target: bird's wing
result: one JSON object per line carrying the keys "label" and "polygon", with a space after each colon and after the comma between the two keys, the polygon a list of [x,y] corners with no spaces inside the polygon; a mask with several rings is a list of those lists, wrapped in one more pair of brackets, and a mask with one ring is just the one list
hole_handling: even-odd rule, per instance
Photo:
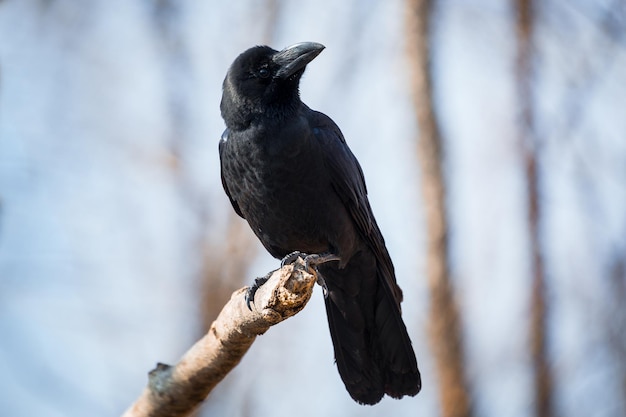
{"label": "bird's wing", "polygon": [[324,149],[324,161],[329,170],[333,188],[344,204],[355,224],[358,231],[371,249],[375,254],[384,276],[398,303],[402,300],[402,293],[396,282],[392,261],[386,248],[384,239],[374,217],[367,195],[367,190],[362,169],[358,161],[349,148],[338,126],[327,116],[322,113],[314,112],[314,132]]}
{"label": "bird's wing", "polygon": [[[244,218],[240,208],[236,200],[232,196],[229,190],[226,179],[225,179],[223,167],[222,166],[221,173],[221,179],[223,187],[235,211],[240,217]],[[229,129],[226,129],[223,133],[219,142],[219,156],[223,164],[224,156],[224,150],[228,139]]]}
{"label": "bird's wing", "polygon": [[318,122],[314,131],[324,149],[324,161],[329,170],[333,187],[346,207],[361,233],[365,236],[370,235],[375,224],[367,197],[367,190],[362,170],[356,158],[348,147],[338,126],[329,118],[321,113],[317,113]]}

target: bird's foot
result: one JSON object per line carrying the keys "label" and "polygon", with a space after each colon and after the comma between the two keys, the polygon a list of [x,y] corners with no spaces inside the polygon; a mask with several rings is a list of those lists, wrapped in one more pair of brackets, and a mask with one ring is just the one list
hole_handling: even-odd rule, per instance
{"label": "bird's foot", "polygon": [[335,261],[340,261],[340,257],[332,253],[326,252],[321,254],[312,254],[308,255],[304,258],[305,266],[308,271],[315,271],[317,278],[317,283],[322,287],[323,291],[324,298],[328,297],[328,288],[324,278],[322,274],[317,269],[318,266],[328,262]]}
{"label": "bird's foot", "polygon": [[294,251],[284,257],[281,261],[281,267],[292,264],[299,258],[303,259],[305,265],[305,269],[309,272],[315,273],[317,278],[317,282],[323,289],[324,297],[328,296],[328,288],[322,275],[317,269],[318,266],[331,261],[341,261],[339,256],[329,252],[325,252],[320,254],[308,254],[298,251]]}
{"label": "bird's foot", "polygon": [[337,261],[341,261],[339,256],[329,252],[325,252],[320,254],[306,254],[299,252],[294,252],[285,258],[293,258],[292,263],[299,257],[303,258],[306,270],[315,274],[317,278],[317,282],[323,289],[324,298],[328,296],[328,288],[322,274],[317,270],[318,266],[328,262]]}
{"label": "bird's foot", "polygon": [[253,311],[251,306],[254,302],[254,296],[258,289],[264,284],[268,281],[274,271],[272,271],[263,277],[259,277],[255,279],[253,283],[247,290],[245,296],[245,301],[247,306],[250,311]]}
{"label": "bird's foot", "polygon": [[308,255],[305,253],[298,251],[294,251],[282,258],[281,263],[281,267],[283,267],[287,265],[293,264],[299,257],[305,259]]}
{"label": "bird's foot", "polygon": [[332,253],[327,252],[319,254],[311,254],[307,255],[303,258],[304,260],[305,266],[307,270],[317,270],[318,266],[328,262],[335,261],[339,261],[340,257]]}
{"label": "bird's foot", "polygon": [[308,254],[298,251],[294,251],[284,257],[281,261],[281,267],[292,264],[299,258],[302,258],[305,264],[306,271],[316,270],[318,266],[327,262],[336,261],[340,260],[339,256],[329,252],[325,252],[320,254]]}

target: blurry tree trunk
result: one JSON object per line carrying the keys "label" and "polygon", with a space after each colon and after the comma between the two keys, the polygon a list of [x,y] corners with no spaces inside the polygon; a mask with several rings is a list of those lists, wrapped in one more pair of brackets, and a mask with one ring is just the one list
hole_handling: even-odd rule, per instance
{"label": "blurry tree trunk", "polygon": [[429,333],[439,379],[439,393],[442,417],[467,417],[472,415],[470,399],[466,380],[460,318],[449,273],[445,185],[441,166],[443,156],[441,135],[435,114],[432,96],[432,78],[429,53],[430,35],[429,25],[431,21],[433,2],[429,0],[407,0],[406,21],[409,65],[410,69],[411,89],[419,130],[418,155],[422,170],[422,189],[428,235],[427,270],[430,294]]}
{"label": "blurry tree trunk", "polygon": [[304,308],[311,296],[317,277],[309,271],[300,257],[296,262],[273,272],[268,281],[259,288],[255,294],[252,310],[248,309],[244,298],[247,287],[234,292],[204,337],[191,347],[176,365],[172,366],[159,363],[156,368],[149,373],[149,383],[140,396],[122,416],[127,417],[170,417],[187,416],[197,408],[216,385],[238,364],[258,335],[265,333],[270,327],[296,314]]}
{"label": "blurry tree trunk", "polygon": [[264,44],[271,45],[276,35],[276,31],[279,26],[282,8],[282,0],[265,0],[262,7],[265,12],[265,16],[262,18],[265,20],[264,27],[264,34],[262,38]]}
{"label": "blurry tree trunk", "polygon": [[610,291],[609,310],[601,320],[606,321],[606,326],[608,337],[608,344],[610,348],[614,353],[616,358],[616,370],[619,374],[621,384],[622,400],[622,409],[626,411],[626,309],[624,309],[623,302],[626,298],[626,254],[622,254],[613,260],[610,277]]}
{"label": "blurry tree trunk", "polygon": [[534,384],[535,416],[540,417],[549,417],[553,415],[552,392],[552,376],[548,358],[546,338],[547,334],[547,309],[545,276],[540,238],[540,219],[538,159],[537,154],[538,145],[536,140],[532,98],[532,65],[533,55],[532,40],[534,17],[533,0],[515,0],[517,23],[517,84],[520,113],[520,139],[524,160],[525,173],[528,187],[528,224],[530,236],[531,269],[532,277],[530,339]]}
{"label": "blurry tree trunk", "polygon": [[202,327],[201,332],[206,332],[219,312],[221,307],[235,289],[245,284],[248,268],[256,253],[256,245],[249,232],[247,224],[233,212],[228,215],[228,225],[224,238],[218,242],[213,239],[206,239],[201,277],[201,288],[200,295]]}

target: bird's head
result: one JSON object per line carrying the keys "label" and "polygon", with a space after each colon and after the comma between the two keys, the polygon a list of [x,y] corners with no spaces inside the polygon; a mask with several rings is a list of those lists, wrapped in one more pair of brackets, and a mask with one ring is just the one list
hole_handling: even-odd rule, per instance
{"label": "bird's head", "polygon": [[308,63],[312,61],[325,47],[319,43],[309,42],[304,42],[287,47],[281,51],[277,51],[267,46],[258,46],[248,49],[237,57],[229,69],[223,84],[223,94],[221,104],[222,115],[228,127],[247,126],[255,115],[283,112],[300,102],[298,88],[300,79]]}

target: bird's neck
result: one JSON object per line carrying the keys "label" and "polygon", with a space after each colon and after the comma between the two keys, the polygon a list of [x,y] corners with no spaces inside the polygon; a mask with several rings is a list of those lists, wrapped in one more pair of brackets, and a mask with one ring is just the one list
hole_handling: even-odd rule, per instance
{"label": "bird's neck", "polygon": [[279,124],[297,114],[303,105],[298,96],[288,100],[282,100],[269,103],[258,103],[253,101],[243,100],[235,102],[224,95],[222,102],[222,115],[228,128],[236,131],[248,129],[252,125],[259,123],[264,123]]}

